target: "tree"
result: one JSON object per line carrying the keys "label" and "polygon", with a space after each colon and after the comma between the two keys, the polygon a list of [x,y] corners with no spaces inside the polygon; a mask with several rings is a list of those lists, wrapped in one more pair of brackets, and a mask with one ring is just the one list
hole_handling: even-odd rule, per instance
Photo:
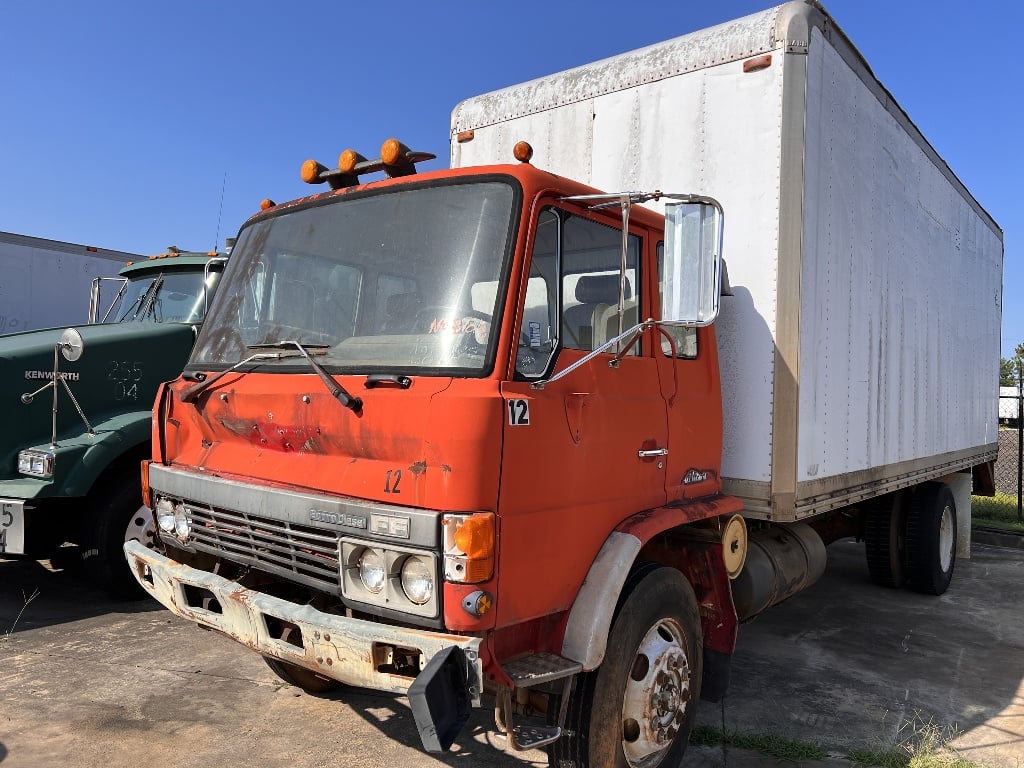
{"label": "tree", "polygon": [[1021,370],[1024,365],[1024,343],[1016,345],[1014,357],[1009,359],[1005,358],[1001,358],[1000,367],[1000,386],[1005,386],[1009,387],[1018,386],[1021,375]]}
{"label": "tree", "polygon": [[1013,359],[1001,358],[1000,366],[999,387],[1012,387],[1017,385],[1017,372]]}

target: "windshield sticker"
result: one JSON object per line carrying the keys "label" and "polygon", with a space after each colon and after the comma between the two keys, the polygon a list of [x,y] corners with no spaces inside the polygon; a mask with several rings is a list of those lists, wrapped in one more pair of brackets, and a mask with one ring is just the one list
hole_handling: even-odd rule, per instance
{"label": "windshield sticker", "polygon": [[540,348],[542,344],[541,331],[540,323],[535,321],[529,321],[529,346],[535,349]]}

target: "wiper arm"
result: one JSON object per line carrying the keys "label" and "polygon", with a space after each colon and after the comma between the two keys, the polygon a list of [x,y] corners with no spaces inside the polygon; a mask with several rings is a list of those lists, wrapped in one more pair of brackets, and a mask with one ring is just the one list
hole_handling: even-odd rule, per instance
{"label": "wiper arm", "polygon": [[312,358],[307,349],[321,353],[332,345],[326,344],[310,344],[304,345],[295,340],[284,340],[274,343],[249,345],[248,348],[254,349],[261,348],[282,348],[290,345],[298,349],[321,379],[331,394],[345,407],[357,413],[361,411],[363,403],[361,398],[353,396],[348,392],[316,361]]}
{"label": "wiper arm", "polygon": [[144,321],[153,309],[155,304],[157,295],[161,287],[164,280],[164,276],[161,272],[150,286],[145,295],[146,302],[141,311],[141,316]]}
{"label": "wiper arm", "polygon": [[195,400],[200,393],[224,376],[247,364],[255,361],[276,360],[292,356],[281,352],[258,352],[240,361],[229,368],[201,381],[192,387],[184,391],[180,397],[181,402],[191,402]]}

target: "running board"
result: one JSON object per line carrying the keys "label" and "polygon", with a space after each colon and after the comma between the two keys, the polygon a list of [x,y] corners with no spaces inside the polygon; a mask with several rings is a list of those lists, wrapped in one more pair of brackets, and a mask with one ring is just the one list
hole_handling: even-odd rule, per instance
{"label": "running board", "polygon": [[[535,749],[556,742],[562,735],[568,704],[576,674],[582,671],[582,664],[550,653],[540,653],[515,659],[502,667],[513,683],[513,689],[503,688],[500,693],[500,705],[496,713],[496,725],[507,737],[507,747],[516,751]],[[546,726],[518,724],[513,723],[512,693],[514,689],[525,689],[552,682],[564,680],[557,726]]]}

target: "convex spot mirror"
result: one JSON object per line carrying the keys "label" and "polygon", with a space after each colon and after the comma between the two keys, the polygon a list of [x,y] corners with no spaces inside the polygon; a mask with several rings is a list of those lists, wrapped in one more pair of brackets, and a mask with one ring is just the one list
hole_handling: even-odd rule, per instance
{"label": "convex spot mirror", "polygon": [[60,351],[64,358],[70,362],[76,361],[81,357],[84,350],[84,341],[79,331],[74,328],[67,328],[62,334],[59,340]]}
{"label": "convex spot mirror", "polygon": [[698,327],[707,326],[714,322],[719,312],[723,270],[722,245],[724,218],[720,204],[711,198],[694,196],[678,196],[666,195],[665,212],[666,217],[664,271],[661,313],[662,323]]}

